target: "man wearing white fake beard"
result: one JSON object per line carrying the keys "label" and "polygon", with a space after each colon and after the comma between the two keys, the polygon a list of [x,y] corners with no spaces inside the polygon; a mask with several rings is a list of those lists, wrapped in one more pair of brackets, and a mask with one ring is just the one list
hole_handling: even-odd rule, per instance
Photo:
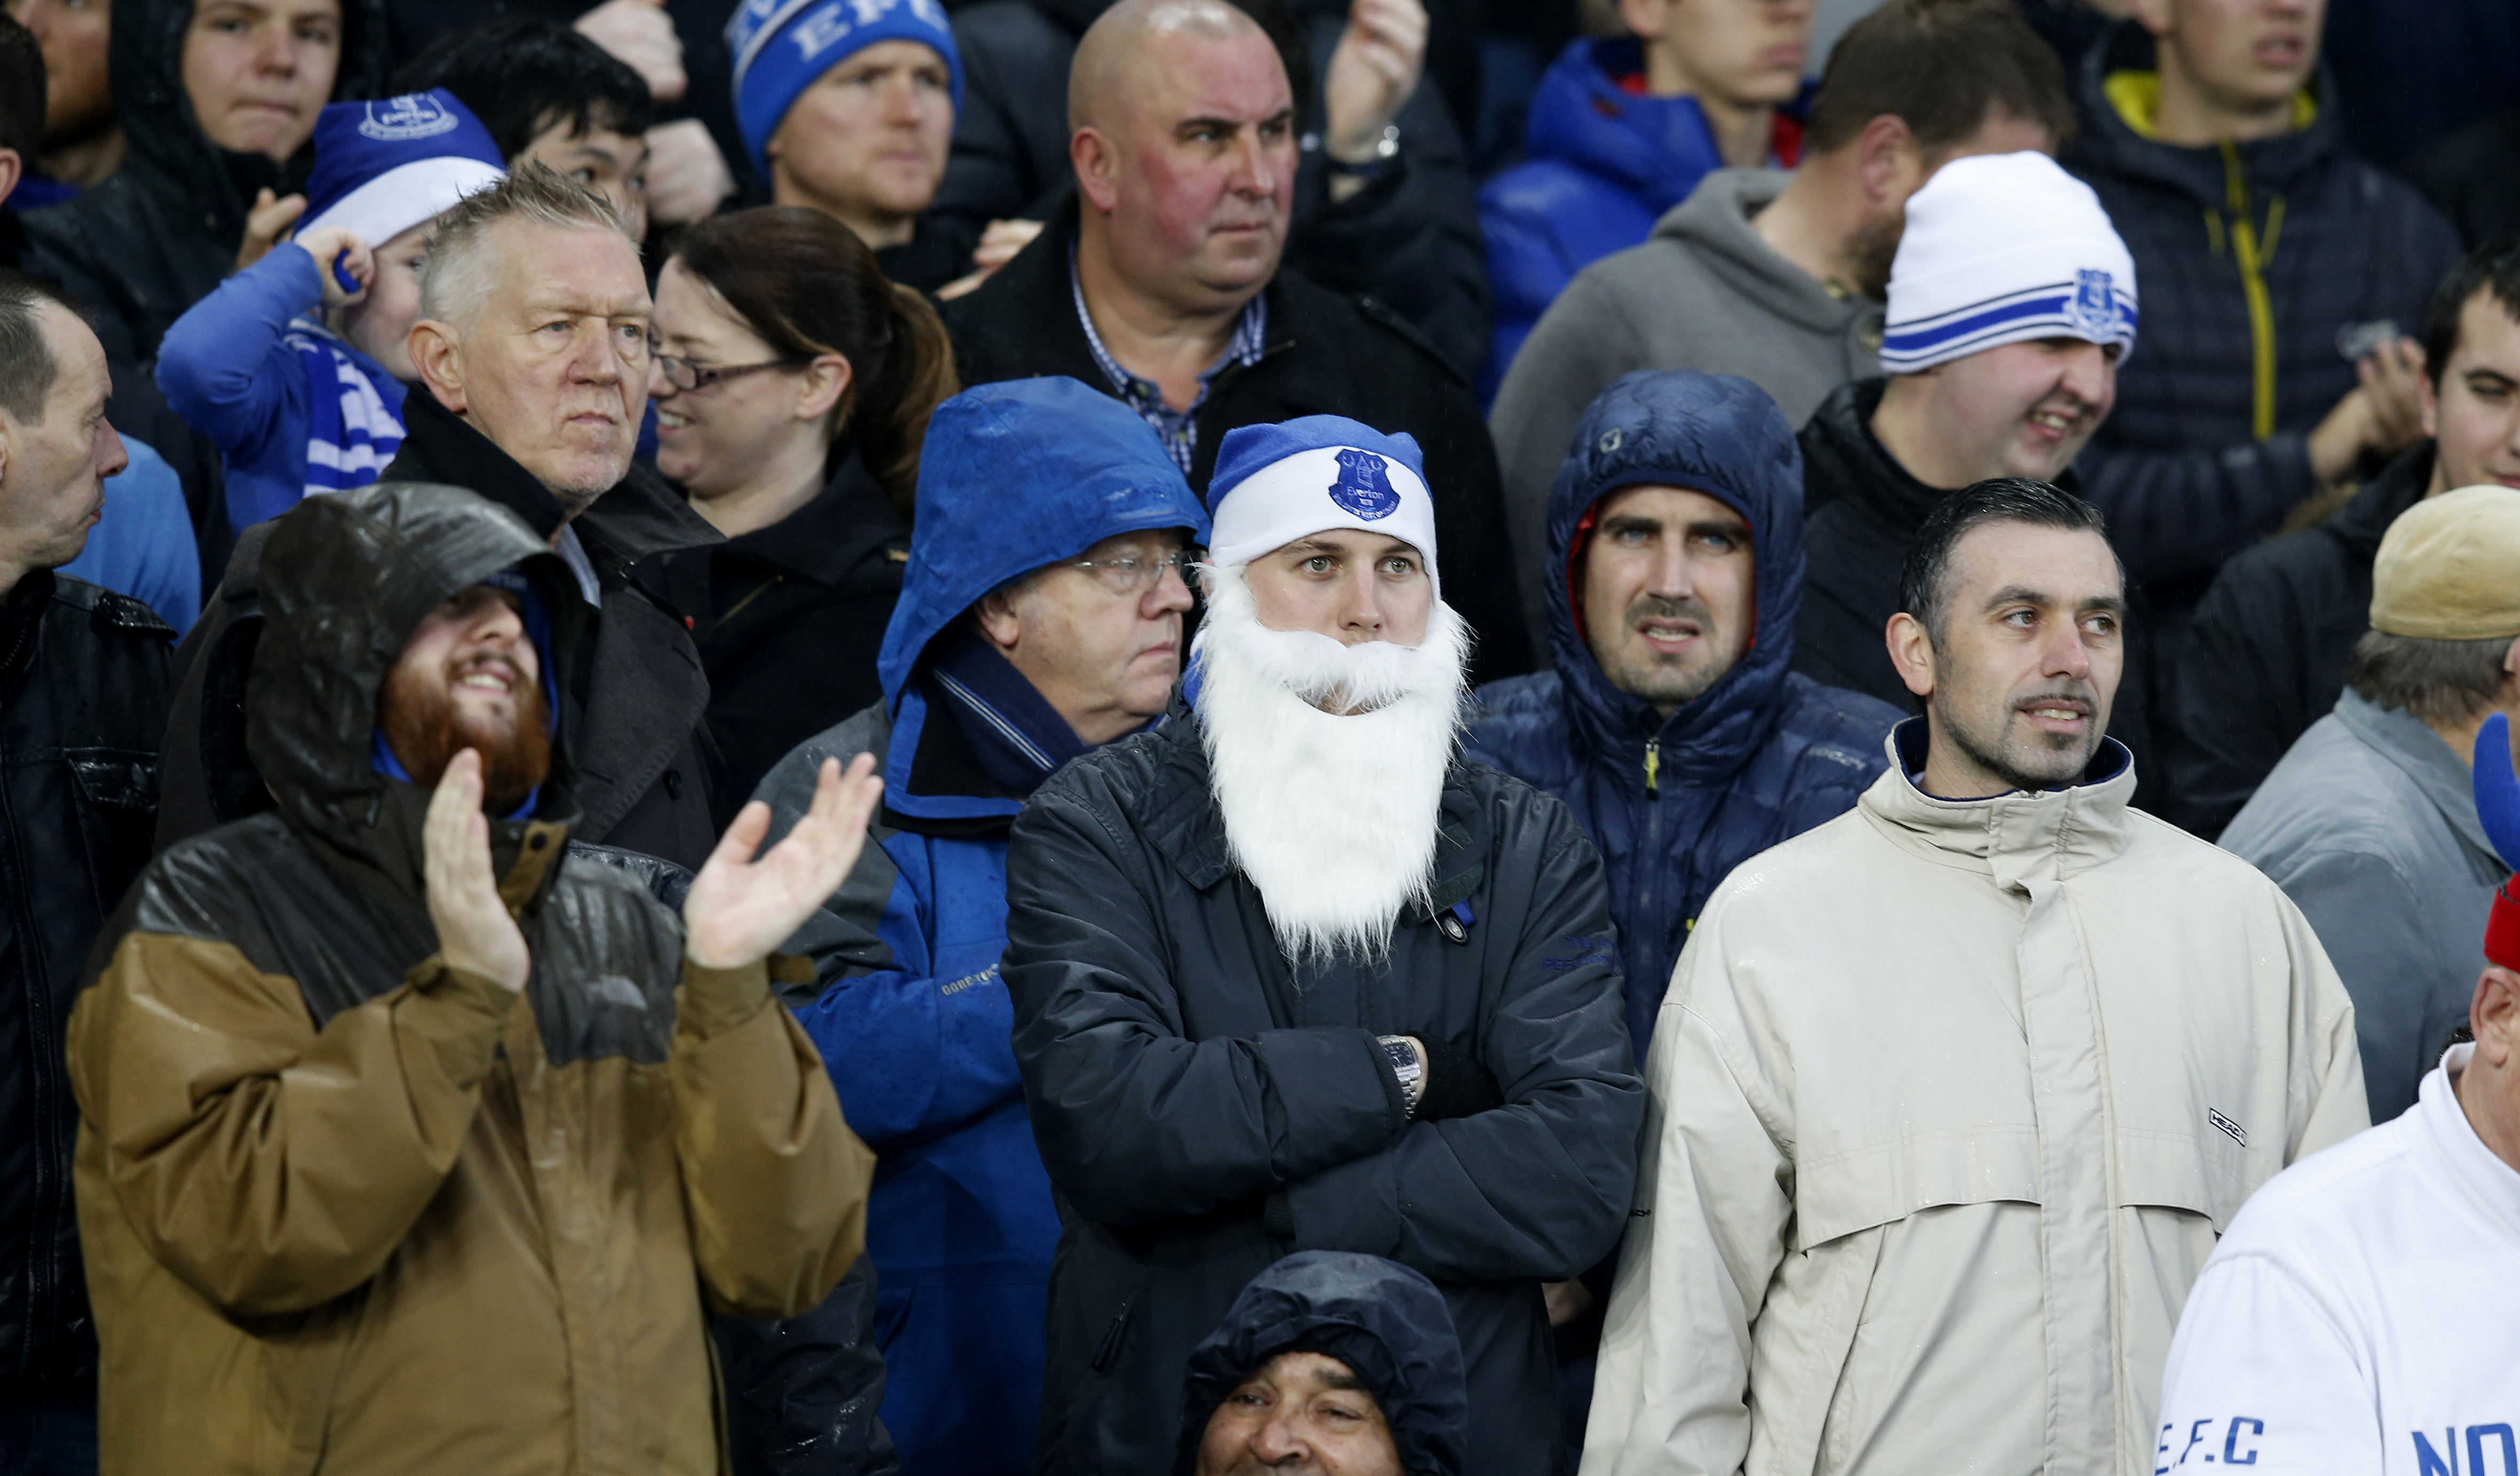
{"label": "man wearing white fake beard", "polygon": [[1296,1249],[1362,1251],[1407,1263],[1442,1287],[1469,1374],[1469,1444],[1485,1471],[1547,1471],[1557,1431],[1544,1282],[1572,1276],[1614,1245],[1628,1214],[1642,1096],[1621,1016],[1617,955],[1599,859],[1560,803],[1455,753],[1466,633],[1441,599],[1431,510],[1417,443],[1335,417],[1229,432],[1208,493],[1216,530],[1201,581],[1209,604],[1183,693],[1162,726],[1076,760],[1038,791],[1012,830],[1005,977],[1014,1003],[1014,1050],[1064,1226],[1053,1275],[1040,1469],[1082,1476],[1162,1476],[1175,1467],[1186,1358],[1257,1271]]}

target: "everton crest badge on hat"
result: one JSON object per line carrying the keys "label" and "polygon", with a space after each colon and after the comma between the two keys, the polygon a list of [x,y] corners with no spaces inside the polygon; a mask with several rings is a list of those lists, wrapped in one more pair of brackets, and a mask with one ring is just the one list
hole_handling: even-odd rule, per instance
{"label": "everton crest badge on hat", "polygon": [[425,92],[366,104],[366,114],[357,125],[357,133],[380,142],[405,142],[428,138],[453,131],[459,126],[459,118]]}
{"label": "everton crest badge on hat", "polygon": [[2114,295],[2111,275],[2106,269],[2079,269],[2069,314],[2075,325],[2092,334],[2103,334],[2116,325],[2119,315],[2119,308]]}
{"label": "everton crest badge on hat", "polygon": [[1384,458],[1370,451],[1342,448],[1335,453],[1339,470],[1337,479],[1328,489],[1329,498],[1340,509],[1360,518],[1372,522],[1389,516],[1401,507],[1401,498],[1388,479],[1388,464]]}

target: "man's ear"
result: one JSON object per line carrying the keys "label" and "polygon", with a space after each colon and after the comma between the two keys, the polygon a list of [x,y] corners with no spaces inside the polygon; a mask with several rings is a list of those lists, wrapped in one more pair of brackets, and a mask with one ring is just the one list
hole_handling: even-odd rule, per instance
{"label": "man's ear", "polygon": [[2428,370],[2418,374],[2420,423],[2422,435],[2429,441],[2438,437],[2438,387]]}
{"label": "man's ear", "polygon": [[1867,202],[1876,209],[1903,202],[1924,181],[1924,164],[1920,151],[1907,122],[1896,114],[1883,113],[1867,122],[1856,143],[1857,171]]}
{"label": "man's ear", "polygon": [[2471,1002],[2469,1022],[2478,1054],[2498,1068],[2507,1068],[2520,1051],[2520,975],[2498,964],[2488,964],[2480,975]]}
{"label": "man's ear", "polygon": [[424,318],[413,325],[407,336],[407,349],[424,384],[442,406],[460,416],[468,409],[464,389],[460,343],[448,324]]}
{"label": "man's ear", "polygon": [[2157,38],[2170,34],[2175,27],[2175,8],[2172,0],[2126,0],[2125,13],[2150,34]]}
{"label": "man's ear", "polygon": [[1630,32],[1641,41],[1649,43],[1659,38],[1668,25],[1671,0],[1618,0],[1617,9],[1620,19]]}
{"label": "man's ear", "polygon": [[1117,189],[1115,179],[1119,163],[1118,152],[1108,137],[1096,127],[1086,126],[1075,130],[1070,143],[1071,161],[1080,194],[1093,209],[1107,215],[1116,207]]}
{"label": "man's ear", "polygon": [[1012,650],[1017,646],[1020,635],[1020,618],[1008,595],[1002,591],[992,591],[973,606],[973,623],[981,635],[1003,653]]}
{"label": "man's ear", "polygon": [[5,203],[22,178],[24,170],[22,158],[17,150],[0,148],[0,203]]}
{"label": "man's ear", "polygon": [[1905,686],[1919,698],[1930,698],[1935,689],[1935,654],[1930,636],[1922,622],[1905,611],[1892,614],[1886,626],[1885,641],[1889,654]]}

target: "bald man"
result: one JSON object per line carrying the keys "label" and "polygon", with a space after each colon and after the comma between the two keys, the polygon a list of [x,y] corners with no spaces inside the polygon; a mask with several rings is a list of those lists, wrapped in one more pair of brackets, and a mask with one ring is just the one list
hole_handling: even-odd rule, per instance
{"label": "bald man", "polygon": [[1496,457],[1469,387],[1401,318],[1375,300],[1330,292],[1282,265],[1298,157],[1292,90],[1277,50],[1248,15],[1222,0],[1121,0],[1085,33],[1069,74],[1070,160],[1078,188],[1038,238],[978,291],[943,305],[966,384],[1043,375],[1068,375],[1125,401],[1154,428],[1195,488],[1204,490],[1226,430],[1316,414],[1341,414],[1388,433],[1411,433],[1424,450],[1447,566],[1457,568],[1454,604],[1478,635],[1471,675],[1479,683],[1530,669],[1532,653],[1516,604]]}

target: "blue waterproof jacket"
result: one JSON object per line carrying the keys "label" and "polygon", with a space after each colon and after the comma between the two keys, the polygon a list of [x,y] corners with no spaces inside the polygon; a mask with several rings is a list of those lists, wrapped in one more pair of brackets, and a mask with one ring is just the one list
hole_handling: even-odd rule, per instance
{"label": "blue waterproof jacket", "polygon": [[878,1273],[878,1334],[889,1372],[882,1417],[901,1454],[904,1476],[984,1476],[1030,1471],[1045,1345],[1048,1275],[1060,1226],[1033,1135],[1011,1043],[1012,1011],[998,966],[1005,945],[1008,826],[1023,804],[977,762],[966,724],[997,722],[940,687],[927,657],[990,590],[1123,532],[1183,527],[1204,542],[1208,517],[1151,429],[1121,402],[1069,379],[1047,378],[980,386],[938,408],[922,458],[910,560],[878,662],[884,700],[806,741],[774,768],[758,789],[782,833],[808,808],[822,759],[878,753],[887,789],[871,845],[827,909],[788,947],[813,955],[825,987],[795,1011],[830,1067],[849,1125],[879,1156],[868,1214],[868,1252]]}
{"label": "blue waterproof jacket", "polygon": [[[1727,873],[1747,858],[1842,813],[1886,766],[1885,737],[1904,714],[1883,702],[1789,672],[1803,575],[1803,475],[1798,445],[1773,402],[1745,379],[1683,371],[1630,373],[1590,407],[1552,490],[1548,559],[1561,595],[1548,608],[1553,671],[1493,683],[1476,692],[1463,751],[1566,802],[1606,863],[1625,976],[1627,1022],[1641,1059],[1674,966],[1698,910]],[[1571,596],[1580,566],[1579,529],[1609,493],[1645,483],[1702,491],[1736,510],[1752,529],[1757,626],[1749,651],[1703,695],[1663,721],[1649,704],[1611,686],[1578,629]]]}
{"label": "blue waterproof jacket", "polygon": [[[1616,78],[1642,70],[1642,44],[1632,37],[1576,38],[1543,75],[1529,106],[1525,160],[1494,176],[1478,193],[1479,222],[1485,239],[1495,312],[1491,352],[1479,383],[1482,405],[1491,402],[1512,358],[1550,304],[1584,267],[1610,253],[1643,243],[1662,214],[1687,200],[1704,174],[1725,166],[1716,140],[1696,100],[1632,94]],[[1800,102],[1786,112],[1799,118]]]}

